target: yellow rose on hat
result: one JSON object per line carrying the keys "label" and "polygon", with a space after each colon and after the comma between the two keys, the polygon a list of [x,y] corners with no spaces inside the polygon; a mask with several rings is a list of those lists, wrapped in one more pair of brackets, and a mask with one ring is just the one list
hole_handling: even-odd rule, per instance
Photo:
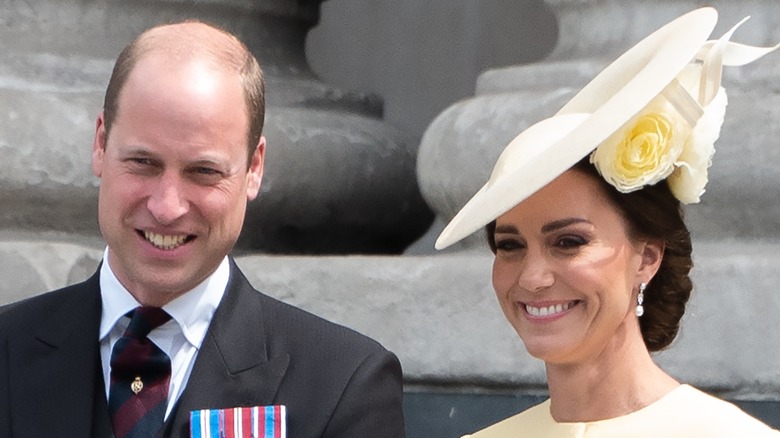
{"label": "yellow rose on hat", "polygon": [[638,190],[648,185],[653,185],[668,177],[673,173],[684,146],[690,135],[691,129],[686,122],[676,115],[673,107],[661,99],[657,99],[595,149],[590,159],[603,177],[620,192],[627,193]]}
{"label": "yellow rose on hat", "polygon": [[[719,137],[724,118],[727,101],[725,90],[721,87],[714,98],[703,110],[694,122],[686,120],[681,111],[662,96],[658,98],[599,146],[591,155],[590,160],[608,182],[621,192],[628,193],[659,182],[667,178],[670,189],[676,198],[685,204],[698,203],[708,181],[708,171],[715,151],[714,144]],[[686,75],[681,75],[682,84],[687,87]]]}

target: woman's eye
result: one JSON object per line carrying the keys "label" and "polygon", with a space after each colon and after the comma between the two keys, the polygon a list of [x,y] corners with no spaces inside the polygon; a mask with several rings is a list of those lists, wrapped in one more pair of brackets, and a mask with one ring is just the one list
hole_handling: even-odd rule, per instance
{"label": "woman's eye", "polygon": [[556,245],[557,247],[567,249],[572,248],[576,248],[584,245],[588,243],[586,239],[578,236],[563,236],[557,240]]}
{"label": "woman's eye", "polygon": [[496,247],[497,251],[501,251],[506,252],[517,250],[524,248],[524,244],[520,241],[516,239],[508,238],[502,239],[496,239]]}

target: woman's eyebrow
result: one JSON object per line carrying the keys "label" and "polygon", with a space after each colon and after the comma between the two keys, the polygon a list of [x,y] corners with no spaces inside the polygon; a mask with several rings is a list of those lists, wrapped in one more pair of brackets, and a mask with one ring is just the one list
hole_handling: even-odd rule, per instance
{"label": "woman's eyebrow", "polygon": [[541,229],[542,233],[547,233],[552,232],[571,225],[579,223],[591,223],[587,220],[582,218],[568,218],[564,219],[558,220],[545,224]]}
{"label": "woman's eyebrow", "polygon": [[499,225],[495,227],[494,233],[518,234],[518,231],[516,227],[512,225]]}

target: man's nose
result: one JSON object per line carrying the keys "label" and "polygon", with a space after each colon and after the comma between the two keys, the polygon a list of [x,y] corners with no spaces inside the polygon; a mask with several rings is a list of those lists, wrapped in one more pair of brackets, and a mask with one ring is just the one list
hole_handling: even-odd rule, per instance
{"label": "man's nose", "polygon": [[178,176],[166,172],[158,181],[152,191],[147,202],[147,207],[157,222],[164,225],[171,224],[187,213],[189,209],[189,204],[183,194],[183,183]]}

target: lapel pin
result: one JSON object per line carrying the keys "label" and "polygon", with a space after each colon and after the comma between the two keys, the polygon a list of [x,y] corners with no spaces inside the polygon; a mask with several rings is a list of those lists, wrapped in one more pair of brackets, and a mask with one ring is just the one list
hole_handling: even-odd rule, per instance
{"label": "lapel pin", "polygon": [[143,383],[141,380],[140,376],[137,376],[131,384],[131,389],[136,396],[143,388]]}

